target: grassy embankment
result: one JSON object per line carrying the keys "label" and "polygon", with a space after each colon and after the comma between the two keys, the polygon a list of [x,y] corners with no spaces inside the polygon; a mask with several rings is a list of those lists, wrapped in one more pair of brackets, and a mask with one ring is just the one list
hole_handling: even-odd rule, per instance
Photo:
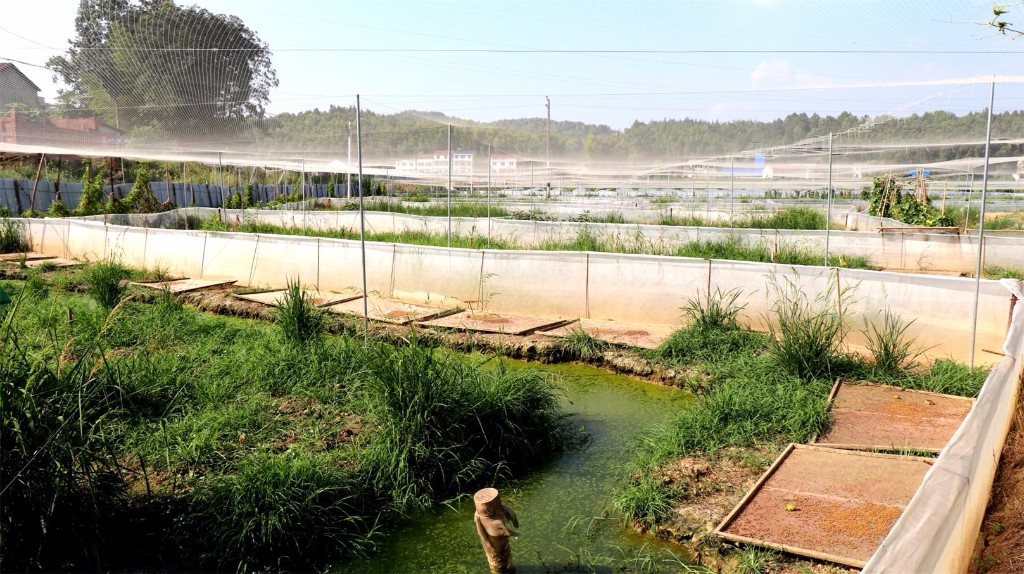
{"label": "grassy embankment", "polygon": [[507,477],[511,468],[530,468],[560,451],[572,437],[560,409],[558,382],[535,371],[480,367],[460,355],[426,348],[414,339],[405,346],[321,334],[321,315],[293,284],[275,325],[206,315],[179,305],[172,296],[147,305],[126,297],[124,279],[141,275],[116,264],[100,263],[75,272],[29,271],[28,280],[3,282],[15,301],[0,324],[0,383],[2,419],[2,565],[4,570],[289,570],[321,569],[334,560],[373,550],[376,534],[399,516]]}
{"label": "grassy embankment", "polygon": [[[943,358],[921,365],[921,352],[907,336],[908,323],[885,310],[882,325],[865,327],[871,357],[867,359],[844,352],[842,343],[848,327],[834,307],[835,292],[812,298],[803,294],[796,285],[776,278],[772,284],[774,327],[766,334],[742,330],[735,319],[742,310],[736,303],[739,292],[704,294],[687,302],[683,310],[689,322],[652,354],[652,358],[678,369],[681,383],[699,396],[697,402],[667,423],[647,431],[636,446],[636,455],[612,504],[629,524],[642,530],[663,528],[666,536],[690,543],[695,552],[716,555],[722,546],[708,534],[708,500],[725,498],[726,506],[711,512],[718,522],[743,493],[745,479],[718,475],[714,469],[735,468],[740,476],[755,478],[789,442],[806,442],[829,426],[826,399],[834,379],[863,380],[971,397],[978,392],[986,374]],[[740,555],[739,560],[777,560],[779,555],[761,555],[755,548]],[[686,512],[691,505],[697,512]]]}

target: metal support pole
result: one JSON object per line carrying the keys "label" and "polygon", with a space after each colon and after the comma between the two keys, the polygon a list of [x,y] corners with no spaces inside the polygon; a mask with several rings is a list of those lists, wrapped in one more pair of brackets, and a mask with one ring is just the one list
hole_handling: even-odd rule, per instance
{"label": "metal support pole", "polygon": [[488,144],[488,158],[487,181],[487,222],[488,220],[487,229],[487,243],[488,249],[491,233],[491,215],[490,211],[491,207],[490,201],[491,185],[491,178],[492,156],[491,144]]}
{"label": "metal support pole", "polygon": [[974,368],[980,292],[980,284],[984,250],[984,221],[986,202],[986,196],[988,180],[990,150],[991,144],[991,126],[992,122],[995,80],[991,82],[986,132],[985,159],[983,170],[983,175],[979,221],[978,246],[978,253],[975,272],[976,279],[970,348],[970,368]]}
{"label": "metal support pole", "polygon": [[830,228],[832,200],[832,183],[833,171],[832,167],[833,163],[833,135],[830,131],[828,142],[828,176],[826,193],[827,197],[826,219],[825,226],[825,245],[824,266],[828,267],[829,263],[829,250]]}
{"label": "metal support pole", "polygon": [[351,149],[352,145],[351,138],[351,122],[348,122],[347,126],[348,130],[348,147],[346,169],[346,198],[351,200]]}
{"label": "metal support pole", "polygon": [[730,159],[730,227],[735,227],[734,204],[734,192],[735,170],[734,163],[736,158],[732,157]]}
{"label": "metal support pole", "polygon": [[223,175],[222,152],[218,152],[218,168],[220,193],[222,201],[221,207],[223,215],[223,220],[227,223],[227,212],[226,214],[227,207],[225,198],[224,194]]}
{"label": "metal support pole", "polygon": [[301,195],[303,215],[303,226],[304,232],[307,228],[306,211],[306,199],[305,195],[306,191],[305,168],[305,161],[303,157],[301,160],[301,175],[300,179],[301,189]]}
{"label": "metal support pole", "polygon": [[448,136],[447,157],[447,173],[448,177],[447,184],[447,217],[448,221],[447,236],[447,246],[451,248],[451,234],[452,226],[451,217],[452,173],[453,162],[452,151],[452,125],[448,123],[447,138]]}
{"label": "metal support pole", "polygon": [[361,117],[360,97],[357,93],[356,98],[356,122],[357,144],[358,172],[357,183],[359,190],[360,237],[362,272],[362,283],[364,314],[364,345],[368,345],[368,301],[366,264],[365,233],[364,204],[362,188],[362,157],[360,115]]}

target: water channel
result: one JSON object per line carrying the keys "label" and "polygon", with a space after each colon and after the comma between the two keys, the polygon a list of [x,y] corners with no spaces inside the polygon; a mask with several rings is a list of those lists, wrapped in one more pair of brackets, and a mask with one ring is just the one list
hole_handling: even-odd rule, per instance
{"label": "water channel", "polygon": [[[640,431],[660,421],[692,400],[686,393],[579,365],[522,365],[526,368],[538,368],[554,373],[564,381],[566,409],[575,425],[585,428],[591,439],[585,448],[569,452],[549,464],[501,488],[504,502],[519,514],[520,536],[512,541],[513,554],[519,574],[550,572],[617,572],[624,570],[650,571],[656,563],[658,572],[673,572],[685,569],[671,553],[680,549],[625,530],[617,519],[603,516],[612,491],[631,455],[630,448]],[[384,536],[379,552],[364,561],[339,566],[333,571],[376,574],[440,572],[449,573],[486,573],[488,566],[474,528],[471,495],[438,510],[405,519],[399,527]]]}

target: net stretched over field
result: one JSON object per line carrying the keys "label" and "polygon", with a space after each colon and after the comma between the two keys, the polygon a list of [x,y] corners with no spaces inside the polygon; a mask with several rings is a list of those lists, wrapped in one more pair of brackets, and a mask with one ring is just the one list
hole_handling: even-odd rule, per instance
{"label": "net stretched over field", "polygon": [[[812,37],[804,39],[807,57],[836,59],[836,76],[813,76],[794,68],[779,50],[747,51],[748,67],[724,65],[722,51],[521,49],[494,43],[480,50],[406,44],[409,35],[427,37],[428,23],[405,36],[381,38],[373,45],[356,45],[342,34],[311,33],[292,42],[268,41],[272,35],[236,17],[167,2],[84,1],[70,46],[43,62],[0,61],[0,112],[7,111],[0,136],[0,151],[125,157],[244,166],[270,166],[294,171],[352,173],[361,157],[365,173],[438,187],[566,188],[603,187],[695,188],[701,180],[823,180],[828,176],[829,133],[835,179],[855,183],[872,175],[925,169],[933,176],[957,177],[981,170],[988,88],[993,80],[998,86],[992,132],[994,164],[1005,179],[1023,170],[1024,146],[1024,65],[1009,38],[1005,55],[991,49],[944,55],[883,50],[873,57],[880,69],[873,79],[843,73],[844,54]],[[491,77],[548,78],[555,87],[585,62],[607,64],[608,77],[585,79],[590,91],[506,92],[487,83]],[[892,69],[952,59],[1004,63],[996,77],[906,79]],[[411,75],[402,93],[387,93],[378,80],[392,73],[385,63],[411,61],[451,81],[452,93],[430,94]],[[660,117],[619,128],[573,121],[593,109],[607,110],[609,116]],[[46,67],[57,83],[58,96],[41,105],[32,87],[53,90],[25,77],[20,68]],[[656,70],[659,83],[639,84],[629,76],[629,67]],[[319,86],[335,76],[344,77],[345,92]],[[663,6],[664,13],[637,15],[669,18],[684,8]],[[276,70],[302,74],[283,86]],[[833,13],[834,20],[820,25],[841,28],[844,15]],[[361,116],[357,120],[355,92],[363,92]],[[716,120],[690,120],[689,116],[706,116],[710,108]],[[368,69],[363,58],[375,58],[384,63]],[[999,46],[987,38],[983,48]]]}

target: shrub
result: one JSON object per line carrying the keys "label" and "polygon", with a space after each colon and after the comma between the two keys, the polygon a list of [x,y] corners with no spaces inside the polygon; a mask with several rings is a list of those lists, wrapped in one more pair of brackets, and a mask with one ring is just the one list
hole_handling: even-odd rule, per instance
{"label": "shrub", "polygon": [[68,216],[70,212],[60,198],[56,198],[49,207],[46,213],[47,217],[54,217],[59,218]]}
{"label": "shrub", "polygon": [[159,204],[150,186],[148,163],[140,163],[137,168],[135,182],[126,199],[127,205],[132,208],[138,213],[153,213],[159,211]]}
{"label": "shrub", "polygon": [[85,216],[103,213],[104,209],[103,198],[103,163],[99,164],[95,177],[91,173],[92,164],[90,160],[86,159],[83,162],[85,169],[83,177],[83,188],[79,203],[74,212],[76,215]]}

